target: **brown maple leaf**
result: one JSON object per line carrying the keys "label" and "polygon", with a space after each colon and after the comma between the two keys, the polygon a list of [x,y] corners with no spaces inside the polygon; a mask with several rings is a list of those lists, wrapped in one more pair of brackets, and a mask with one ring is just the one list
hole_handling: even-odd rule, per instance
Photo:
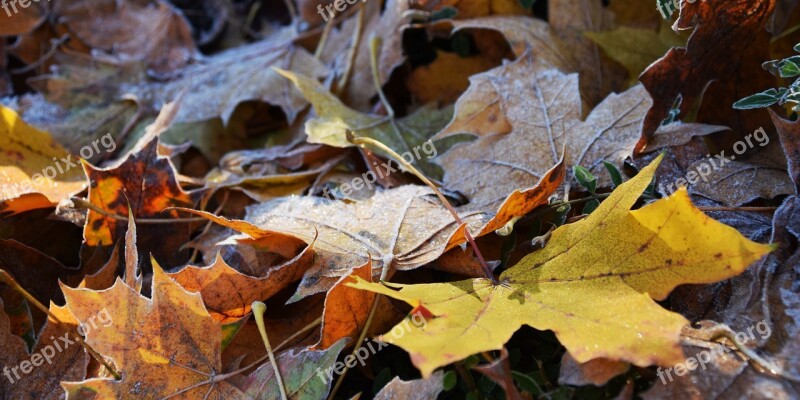
{"label": "brown maple leaf", "polygon": [[135,392],[138,397],[155,399],[170,396],[181,399],[202,398],[225,399],[242,397],[241,391],[225,381],[206,384],[213,377],[222,374],[221,355],[222,328],[207,312],[200,295],[187,293],[157,265],[153,265],[153,279],[152,300],[144,297],[118,279],[109,290],[99,291],[63,288],[68,308],[81,322],[90,319],[100,310],[105,310],[111,315],[111,324],[87,333],[86,342],[101,354],[113,360],[122,375],[122,380],[96,378],[80,382],[62,383],[70,399],[90,393],[107,398],[124,398]]}
{"label": "brown maple leaf", "polygon": [[[104,254],[103,262],[108,260],[111,249],[116,242],[125,236],[128,228],[126,221],[109,217],[107,214],[127,216],[129,205],[135,219],[163,219],[177,216],[176,211],[162,212],[168,207],[191,207],[199,196],[200,192],[186,193],[176,181],[174,170],[170,160],[158,154],[158,141],[154,139],[142,147],[141,151],[133,154],[113,167],[99,169],[84,163],[84,168],[91,181],[88,198],[91,203],[104,211],[106,215],[90,210],[88,214],[84,230],[85,245]],[[189,240],[192,225],[188,223],[177,221],[173,224],[144,224],[139,227],[138,251],[140,260],[148,260],[151,254],[158,260],[171,265],[181,265],[189,255],[178,250]]]}

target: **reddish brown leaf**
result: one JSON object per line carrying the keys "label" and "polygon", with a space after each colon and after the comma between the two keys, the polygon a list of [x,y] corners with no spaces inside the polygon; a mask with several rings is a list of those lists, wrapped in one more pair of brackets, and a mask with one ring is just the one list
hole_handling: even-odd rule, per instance
{"label": "reddish brown leaf", "polygon": [[347,337],[355,340],[363,329],[376,296],[376,293],[355,289],[345,284],[349,282],[356,283],[352,276],[357,276],[367,281],[372,281],[372,263],[370,259],[366,264],[353,270],[352,274],[342,278],[328,293],[326,298],[322,324],[322,332],[320,341],[314,348],[324,349],[333,345],[341,339]]}
{"label": "reddish brown leaf", "polygon": [[[170,207],[191,207],[200,193],[186,193],[177,183],[171,162],[157,153],[158,141],[154,140],[144,146],[140,152],[130,156],[115,167],[99,169],[84,163],[86,172],[92,182],[89,192],[89,201],[107,213],[128,216],[128,200],[135,219],[166,219],[179,217],[177,211],[161,212]],[[151,254],[158,260],[168,265],[182,265],[188,256],[188,251],[178,251],[189,239],[191,224],[179,221],[168,224],[140,224],[138,250],[140,260],[149,260]],[[116,242],[124,237],[127,230],[127,221],[112,218],[93,211],[89,211],[84,230],[85,244],[90,247],[97,248],[109,255],[111,248]]]}
{"label": "reddish brown leaf", "polygon": [[[764,30],[764,26],[773,9],[775,0],[708,0],[690,3],[684,2],[675,26],[679,29],[695,29],[685,48],[673,48],[661,59],[649,67],[639,78],[655,101],[645,119],[641,138],[636,147],[636,152],[641,151],[667,115],[676,100],[681,97],[680,113],[683,117],[694,107],[701,96],[708,99],[703,103],[725,115],[711,116],[711,110],[699,113],[703,122],[730,126],[736,132],[751,132],[764,124],[749,113],[747,124],[737,118],[745,113],[736,113],[737,120],[731,122],[731,104],[737,100],[771,86],[769,75],[751,67],[754,60],[768,60],[769,36]],[[710,81],[717,81],[707,92],[703,94]]]}
{"label": "reddish brown leaf", "polygon": [[214,264],[207,267],[199,267],[189,266],[176,273],[168,274],[186,290],[192,292],[199,292],[211,316],[221,324],[229,324],[237,321],[249,315],[253,301],[265,301],[292,283],[300,279],[310,265],[314,255],[313,246],[308,246],[300,255],[285,264],[276,266],[270,269],[267,275],[262,277],[253,277],[240,273],[232,268],[218,255]]}

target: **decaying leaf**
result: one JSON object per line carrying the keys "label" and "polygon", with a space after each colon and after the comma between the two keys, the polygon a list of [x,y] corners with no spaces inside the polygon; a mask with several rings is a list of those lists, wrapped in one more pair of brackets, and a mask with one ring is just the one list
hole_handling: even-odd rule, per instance
{"label": "decaying leaf", "polygon": [[624,362],[614,361],[601,358],[594,359],[584,363],[579,363],[567,353],[562,357],[561,370],[559,376],[559,383],[580,386],[591,384],[597,386],[605,385],[608,381],[616,376],[625,372],[629,369],[630,365]]}
{"label": "decaying leaf", "polygon": [[124,398],[130,393],[137,393],[144,398],[163,398],[185,390],[179,398],[203,397],[216,399],[241,398],[241,391],[226,381],[204,384],[212,377],[223,374],[221,362],[221,328],[208,313],[199,294],[189,294],[164,273],[158,265],[153,265],[153,281],[152,300],[142,296],[118,279],[110,289],[103,291],[64,288],[68,309],[77,319],[84,321],[96,316],[98,310],[105,310],[113,317],[109,326],[88,332],[85,341],[103,355],[112,359],[122,375],[122,380],[95,378],[80,382],[63,383],[68,398],[81,398],[82,394],[95,393],[101,397]]}
{"label": "decaying leaf", "polygon": [[581,100],[578,93],[577,75],[568,75],[553,69],[544,70],[536,68],[533,55],[528,53],[516,61],[471,78],[472,84],[457,104],[453,122],[433,138],[438,139],[458,133],[469,133],[480,137],[471,143],[458,145],[443,156],[440,162],[445,170],[444,183],[448,188],[462,192],[472,201],[471,210],[495,206],[508,194],[521,187],[530,187],[560,160],[564,149],[564,165],[582,165],[594,173],[600,186],[609,186],[610,180],[601,161],[606,161],[618,164],[631,152],[640,132],[643,117],[651,102],[644,89],[640,85],[620,94],[612,94],[596,107],[585,121],[581,121]]}
{"label": "decaying leaf", "polygon": [[[319,351],[304,349],[286,351],[276,358],[285,387],[287,398],[295,400],[314,400],[324,398],[333,383],[331,376],[324,374],[332,370],[337,357],[346,344],[346,340],[340,340],[328,349]],[[281,396],[273,366],[267,362],[251,374],[240,384],[247,398],[269,400],[280,400]]]}
{"label": "decaying leaf", "polygon": [[149,2],[103,0],[97,1],[85,1],[59,2],[55,10],[60,23],[64,24],[74,37],[94,49],[104,52],[109,59],[119,63],[144,61],[155,74],[166,75],[186,66],[197,54],[189,25],[185,18],[168,3],[160,0]]}
{"label": "decaying leaf", "polygon": [[[348,275],[350,270],[364,265],[371,255],[373,262],[373,275],[379,275],[382,268],[387,268],[391,271],[414,269],[433,261],[446,250],[464,242],[457,234],[459,228],[452,216],[427,187],[408,185],[378,192],[368,200],[352,204],[320,198],[293,196],[255,205],[248,209],[247,220],[259,227],[303,239],[308,243],[315,242],[315,250],[318,255],[313,265],[302,281],[294,300],[331,288],[340,277]],[[466,224],[476,220],[475,215],[463,215]]]}
{"label": "decaying leaf", "polygon": [[413,400],[423,400],[436,398],[443,390],[443,372],[437,372],[428,378],[410,381],[403,381],[396,377],[385,386],[375,396],[376,400],[406,399]]}
{"label": "decaying leaf", "polygon": [[[51,304],[50,311],[65,324],[60,324],[50,318],[38,334],[38,341],[29,354],[25,342],[20,338],[10,333],[8,319],[0,306],[0,346],[4,349],[0,354],[0,363],[4,368],[4,375],[0,381],[0,390],[4,397],[18,399],[30,399],[30,400],[63,398],[64,392],[59,383],[63,380],[79,380],[85,378],[89,358],[83,348],[73,340],[78,323],[66,309]],[[102,329],[102,324],[96,321],[94,326]],[[92,330],[92,325],[87,323],[87,329]]]}
{"label": "decaying leaf", "polygon": [[[265,277],[252,277],[235,270],[226,264],[222,257],[218,254],[214,264],[204,268],[189,266],[176,273],[168,275],[188,291],[200,293],[209,312],[214,319],[222,324],[229,324],[237,321],[247,316],[251,310],[251,306],[254,301],[264,301],[290,284],[300,279],[310,264],[313,257],[313,249],[310,245],[297,257],[284,264],[271,268]],[[236,297],[230,294],[237,293]]]}
{"label": "decaying leaf", "polygon": [[769,108],[770,116],[777,131],[783,151],[786,156],[788,173],[795,187],[795,194],[800,194],[800,159],[800,142],[797,141],[800,139],[800,123],[788,121],[779,116],[771,109]]}
{"label": "decaying leaf", "polygon": [[[682,30],[695,29],[685,48],[673,48],[663,58],[650,66],[639,78],[654,100],[653,106],[648,112],[643,126],[642,137],[637,145],[637,151],[642,149],[672,108],[676,100],[680,97],[680,115],[686,115],[702,96],[712,103],[708,106],[720,109],[714,113],[724,113],[730,117],[730,109],[726,105],[771,85],[769,79],[764,80],[764,74],[757,75],[751,68],[745,68],[744,63],[754,59],[768,60],[768,36],[763,28],[774,7],[775,0],[710,0],[685,4],[675,27]],[[701,122],[724,124],[731,127],[736,132],[751,132],[765,124],[752,117],[745,123],[739,121],[740,117],[735,115],[736,123],[729,118],[704,118]],[[710,80],[718,80],[719,92],[706,88]],[[722,102],[726,107],[717,107]],[[700,115],[708,115],[711,111]]]}
{"label": "decaying leaf", "polygon": [[[176,181],[173,166],[168,159],[158,154],[158,140],[152,140],[139,151],[114,167],[98,169],[88,164],[84,164],[86,171],[92,182],[88,198],[90,202],[108,214],[127,216],[129,205],[136,219],[153,219],[174,218],[179,215],[174,211],[164,212],[168,207],[191,207],[198,197],[199,192],[189,193],[185,192]],[[186,254],[181,255],[178,251],[188,239],[191,232],[191,224],[177,221],[173,224],[153,224],[139,226],[140,239],[138,243],[140,260],[148,260],[151,255],[169,265],[181,265]],[[127,222],[90,210],[84,230],[85,245],[109,251],[116,241],[124,237],[127,227]]]}
{"label": "decaying leaf", "polygon": [[368,282],[372,282],[372,263],[369,259],[364,265],[355,269],[352,274],[342,278],[328,293],[326,297],[322,325],[322,332],[320,342],[316,347],[323,348],[328,348],[343,338],[350,338],[355,341],[364,328],[376,294],[348,287],[346,283],[355,281],[351,276],[355,275]]}

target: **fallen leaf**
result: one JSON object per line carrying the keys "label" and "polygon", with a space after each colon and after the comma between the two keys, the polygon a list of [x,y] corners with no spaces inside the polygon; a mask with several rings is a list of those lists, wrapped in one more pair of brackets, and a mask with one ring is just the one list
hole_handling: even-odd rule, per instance
{"label": "fallen leaf", "polygon": [[372,282],[372,263],[370,259],[364,265],[353,270],[352,274],[341,278],[329,292],[326,297],[322,325],[321,341],[314,347],[321,349],[329,348],[343,338],[349,338],[355,341],[365,326],[376,295],[372,293],[352,288],[346,285],[347,282],[356,282],[351,277],[355,275],[368,282]]}
{"label": "fallen leaf", "polygon": [[[84,379],[89,360],[88,356],[82,347],[73,340],[78,323],[65,309],[51,304],[50,309],[64,324],[60,324],[50,318],[39,334],[38,342],[29,354],[26,345],[22,339],[10,333],[8,319],[2,311],[2,304],[0,300],[0,347],[4,348],[0,355],[0,363],[4,368],[4,375],[0,381],[0,392],[8,398],[37,400],[42,399],[62,399],[65,393],[59,383],[63,380],[75,380]],[[87,325],[91,330],[91,325]]]}
{"label": "fallen leaf", "polygon": [[406,80],[409,89],[421,104],[426,104],[434,102],[449,103],[454,101],[468,88],[470,76],[490,69],[496,66],[501,62],[488,57],[478,56],[463,57],[455,53],[438,51],[434,62],[415,69]]}
{"label": "fallen leaf", "polygon": [[[325,398],[330,389],[333,378],[324,374],[332,368],[339,354],[345,346],[346,340],[341,340],[325,350],[294,349],[281,353],[277,358],[277,362],[285,387],[287,398],[294,400],[313,400]],[[270,363],[265,363],[252,373],[240,384],[247,398],[269,400],[281,400],[281,395],[275,375],[274,368]]]}
{"label": "fallen leaf", "polygon": [[390,400],[395,399],[422,400],[435,399],[443,390],[443,373],[439,371],[427,378],[408,381],[403,381],[398,377],[394,378],[375,395],[375,400]]}
{"label": "fallen leaf", "polygon": [[[581,121],[581,102],[578,92],[577,74],[568,75],[552,69],[542,70],[536,68],[532,54],[528,53],[516,61],[471,78],[472,84],[456,105],[455,115],[449,126],[433,138],[440,139],[459,133],[469,133],[480,137],[473,142],[458,145],[442,156],[439,162],[445,170],[444,185],[452,190],[458,190],[472,200],[469,209],[495,208],[508,194],[521,187],[531,187],[561,161],[561,151],[566,148],[563,165],[582,165],[598,177],[598,187],[609,186],[611,182],[601,161],[607,161],[619,165],[630,153],[640,132],[643,117],[651,102],[643,88],[636,86],[621,94],[612,94],[594,109],[585,121]],[[491,122],[503,120],[502,127],[511,126],[511,132],[505,134],[497,131]],[[473,124],[474,120],[490,122]]]}
{"label": "fallen leaf", "polygon": [[[675,25],[675,29],[685,30],[695,28],[685,48],[673,48],[662,58],[651,66],[639,77],[655,102],[645,118],[641,139],[637,144],[637,152],[641,150],[666,117],[680,95],[680,115],[685,116],[701,97],[714,100],[704,102],[705,112],[701,109],[699,122],[728,125],[736,132],[751,132],[764,125],[758,118],[748,118],[747,122],[741,121],[738,112],[732,120],[730,106],[735,101],[772,85],[768,75],[743,66],[750,60],[767,60],[769,34],[762,30],[774,7],[775,0],[709,0],[685,4]],[[706,90],[707,85],[713,80],[719,81]],[[720,115],[712,117],[712,112]]]}
{"label": "fallen leaf", "polygon": [[79,167],[77,157],[70,154],[47,134],[25,123],[16,112],[0,104],[0,211],[17,213],[39,208],[52,207],[60,201],[82,191],[87,185],[86,177]]}
{"label": "fallen leaf", "polygon": [[[589,217],[554,230],[546,248],[527,256],[500,276],[500,285],[494,285],[485,278],[457,282],[414,285],[391,284],[387,286],[360,281],[355,287],[374,291],[428,309],[433,316],[424,330],[416,328],[399,338],[383,337],[411,353],[412,362],[428,377],[434,369],[482,351],[499,349],[523,323],[540,330],[552,329],[570,354],[580,363],[599,358],[629,362],[638,365],[671,365],[684,359],[677,340],[681,329],[688,321],[681,316],[663,309],[654,300],[663,300],[679,284],[714,282],[738,275],[750,264],[769,252],[773,247],[751,242],[731,228],[712,220],[693,207],[685,190],[634,211],[629,210],[652,180],[658,162],[654,162],[629,181],[620,186]],[[611,238],[628,238],[623,241],[610,241]]]}
{"label": "fallen leaf", "polygon": [[[200,192],[186,193],[176,181],[174,170],[170,160],[158,154],[158,140],[152,140],[141,149],[116,165],[108,168],[96,168],[88,164],[83,164],[92,183],[87,200],[107,213],[127,217],[129,205],[135,219],[160,219],[179,216],[175,211],[162,212],[169,207],[191,207],[199,196]],[[189,238],[191,231],[191,223],[177,222],[172,224],[140,224],[138,247],[140,260],[147,260],[152,256],[169,265],[181,265],[189,255],[178,251]],[[90,210],[88,214],[84,230],[85,245],[91,248],[97,248],[109,254],[112,246],[126,234],[127,223]]]}
{"label": "fallen leaf", "polygon": [[158,265],[153,265],[153,279],[152,300],[142,296],[118,279],[110,289],[103,291],[63,288],[69,311],[81,321],[94,317],[98,310],[106,310],[112,317],[112,322],[106,328],[89,331],[85,341],[101,354],[112,359],[122,375],[122,380],[95,378],[79,382],[66,382],[62,384],[71,400],[92,392],[101,397],[123,398],[133,392],[144,398],[162,398],[186,390],[180,398],[203,397],[213,399],[240,398],[243,394],[227,381],[203,385],[212,377],[222,374],[221,355],[221,328],[208,313],[199,294],[189,294],[164,273]]}
{"label": "fallen leaf", "polygon": [[693,123],[684,123],[679,121],[660,126],[648,143],[646,147],[642,149],[642,153],[652,152],[667,147],[675,147],[683,145],[690,142],[693,137],[707,136],[713,133],[729,130],[729,128],[722,126]]}
{"label": "fallen leaf", "polygon": [[74,2],[57,2],[54,12],[58,22],[65,25],[72,37],[99,51],[94,53],[94,57],[102,57],[117,63],[145,62],[150,70],[158,76],[166,76],[183,68],[198,55],[192,36],[191,28],[183,15],[169,3],[159,0],[145,2],[105,0],[94,1],[82,0]]}
{"label": "fallen leaf", "polygon": [[776,128],[778,136],[780,140],[781,146],[786,156],[788,173],[794,186],[795,194],[800,194],[800,143],[797,138],[800,138],[800,123],[786,120],[775,113],[772,109],[768,109],[773,123]]}
{"label": "fallen leaf", "polygon": [[[261,228],[300,238],[309,243],[315,241],[315,249],[318,255],[314,264],[303,279],[293,300],[329,289],[343,276],[349,275],[350,271],[365,264],[371,255],[373,259],[373,275],[378,275],[383,267],[390,271],[414,269],[433,261],[447,249],[464,242],[451,243],[451,238],[459,228],[452,216],[439,202],[428,188],[408,185],[378,192],[370,199],[352,204],[320,198],[295,196],[271,201],[249,207],[246,219]],[[467,223],[475,219],[468,216],[462,216]]]}
{"label": "fallen leaf", "polygon": [[[784,169],[756,161],[745,162],[729,161],[724,166],[715,169],[703,179],[698,179],[696,184],[690,186],[690,191],[719,202],[728,206],[737,207],[759,198],[771,199],[777,196],[794,192],[793,186]],[[707,170],[709,162],[705,160],[700,160],[689,166],[687,171],[700,171],[705,166]]]}
{"label": "fallen leaf", "polygon": [[558,37],[549,24],[540,20],[522,16],[490,16],[465,20],[448,21],[453,27],[453,33],[468,29],[472,30],[477,29],[498,31],[505,37],[513,52],[519,58],[524,58],[525,53],[531,52],[537,66],[544,68],[554,68],[567,72],[573,72],[578,71],[579,66],[570,52],[567,45]]}
{"label": "fallen leaf", "polygon": [[[188,266],[175,273],[167,274],[187,291],[200,294],[209,313],[216,321],[222,324],[234,323],[250,314],[252,302],[257,301],[265,301],[292,283],[300,279],[310,264],[313,257],[313,249],[310,245],[299,255],[285,264],[272,267],[267,275],[262,277],[252,277],[235,270],[226,264],[219,254],[213,264],[203,268],[199,267]],[[237,293],[236,297],[230,294]]]}
{"label": "fallen leaf", "polygon": [[[405,60],[405,56],[402,50],[402,31],[408,22],[405,13],[409,10],[408,1],[400,0],[389,0],[384,3],[374,2],[367,2],[365,6],[367,15],[366,22],[357,45],[352,67],[352,74],[344,91],[348,104],[359,110],[369,109],[372,99],[377,93],[373,78],[370,53],[370,44],[373,38],[380,39],[381,46],[377,55],[377,72],[382,86],[390,79],[393,70],[402,64]],[[341,66],[349,63],[349,49],[346,51],[341,51],[336,55],[348,61],[340,61]],[[309,74],[294,67],[294,72],[299,72],[305,75]],[[339,38],[341,42],[349,39]]]}
{"label": "fallen leaf", "polygon": [[31,3],[27,3],[29,7],[22,7],[20,3],[12,2],[8,2],[0,14],[0,36],[11,36],[25,34],[32,31],[43,22],[46,16],[46,12],[45,7],[37,2]]}
{"label": "fallen leaf", "polygon": [[562,358],[561,369],[559,375],[559,383],[568,385],[577,386],[592,385],[600,387],[604,385],[613,378],[628,371],[630,367],[629,363],[609,360],[601,358],[594,359],[584,363],[579,363],[566,352]]}

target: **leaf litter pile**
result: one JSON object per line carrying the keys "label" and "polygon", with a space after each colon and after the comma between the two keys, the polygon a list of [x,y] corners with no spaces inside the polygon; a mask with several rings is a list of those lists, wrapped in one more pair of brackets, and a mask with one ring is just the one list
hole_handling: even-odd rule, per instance
{"label": "leaf litter pile", "polygon": [[3,0],[0,11],[0,249],[0,399],[591,399],[800,399],[800,148],[800,11],[795,0],[437,0],[205,0],[54,0],[46,2]]}

